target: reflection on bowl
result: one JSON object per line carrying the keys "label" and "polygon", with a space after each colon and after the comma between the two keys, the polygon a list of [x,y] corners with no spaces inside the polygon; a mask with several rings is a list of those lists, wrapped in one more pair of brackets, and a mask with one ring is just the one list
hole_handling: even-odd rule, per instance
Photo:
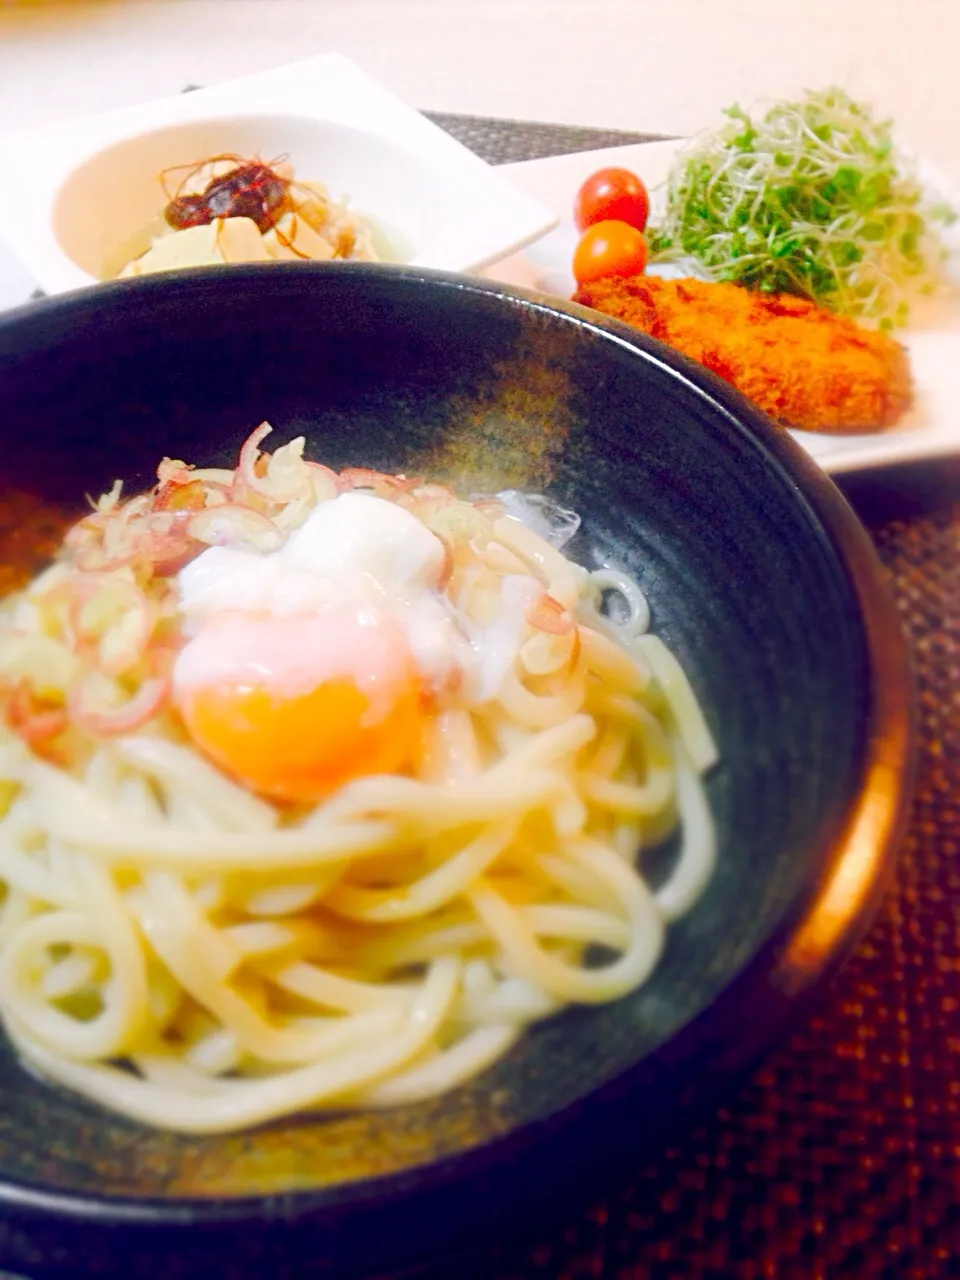
{"label": "reflection on bowl", "polygon": [[631,1157],[681,1124],[745,1066],[849,947],[875,903],[902,825],[909,780],[909,686],[903,641],[871,547],[839,494],[797,447],[727,386],[646,337],[573,307],[559,308],[485,282],[361,264],[281,264],[182,273],[97,287],[0,319],[0,456],[11,548],[36,572],[44,515],[80,510],[79,494],[102,492],[119,473],[134,491],[148,485],[159,454],[217,464],[233,455],[252,425],[268,417],[281,440],[302,432],[314,459],[432,476],[468,491],[540,490],[584,517],[573,553],[585,563],[616,562],[637,579],[650,600],[655,628],[682,661],[718,740],[721,762],[706,784],[720,839],[716,874],[694,910],[673,929],[662,962],[644,988],[613,1005],[576,1011],[534,1029],[495,1067],[447,1096],[390,1112],[298,1118],[247,1135],[189,1138],[143,1130],[28,1076],[11,1053],[0,1054],[0,1190],[13,1266],[60,1262],[70,1275],[113,1274],[121,1257],[124,1276],[302,1276],[302,1258],[316,1259],[315,1274],[381,1271],[425,1260],[503,1218],[533,1213],[619,1155]]}
{"label": "reflection on bowl", "polygon": [[129,261],[143,253],[160,227],[168,197],[160,176],[176,168],[181,178],[192,166],[214,157],[234,155],[267,162],[282,157],[295,168],[297,178],[325,185],[331,197],[369,219],[375,231],[379,257],[402,263],[419,257],[436,234],[443,211],[442,184],[432,167],[390,140],[345,125],[293,116],[264,115],[206,120],[171,126],[117,142],[86,159],[64,180],[53,209],[53,226],[59,247],[76,266],[98,280],[114,278]]}

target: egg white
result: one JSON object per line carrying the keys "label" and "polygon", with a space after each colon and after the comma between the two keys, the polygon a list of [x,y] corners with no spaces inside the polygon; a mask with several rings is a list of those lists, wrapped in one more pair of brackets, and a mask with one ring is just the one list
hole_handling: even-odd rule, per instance
{"label": "egg white", "polygon": [[[326,615],[332,628],[350,612],[373,623],[377,617],[388,616],[401,625],[416,668],[427,687],[441,688],[453,668],[459,668],[461,696],[473,703],[493,697],[520,643],[524,609],[543,590],[535,580],[519,575],[504,578],[501,615],[486,628],[462,619],[438,586],[447,554],[443,542],[412,514],[388,500],[352,491],[319,504],[279,549],[264,554],[251,549],[211,547],[180,571],[178,583],[183,630],[191,638],[179,656],[173,676],[176,688],[213,686],[230,681],[239,669],[249,669],[250,656],[242,629],[222,626],[225,615],[254,615],[276,619]],[[309,655],[291,650],[286,663],[276,645],[263,665],[264,683],[286,683],[286,676],[309,665]],[[230,638],[237,635],[237,651],[233,653]]]}

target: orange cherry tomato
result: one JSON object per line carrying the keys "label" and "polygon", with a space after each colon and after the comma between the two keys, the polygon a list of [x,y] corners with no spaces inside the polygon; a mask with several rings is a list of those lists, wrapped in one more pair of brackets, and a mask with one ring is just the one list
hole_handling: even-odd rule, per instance
{"label": "orange cherry tomato", "polygon": [[578,243],[573,260],[573,273],[578,285],[584,285],[606,276],[628,276],[640,274],[644,271],[647,258],[646,242],[641,232],[625,222],[608,220],[589,227]]}
{"label": "orange cherry tomato", "polygon": [[646,188],[638,176],[624,168],[610,167],[598,171],[586,179],[578,191],[574,206],[574,219],[578,230],[582,232],[596,223],[611,220],[626,222],[641,232],[645,229],[649,213],[649,198]]}

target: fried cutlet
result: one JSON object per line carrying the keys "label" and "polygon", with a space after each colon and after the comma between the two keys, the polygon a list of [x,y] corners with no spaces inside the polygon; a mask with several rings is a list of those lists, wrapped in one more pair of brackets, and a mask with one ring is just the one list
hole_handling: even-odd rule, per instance
{"label": "fried cutlet", "polygon": [[780,424],[807,431],[837,433],[873,432],[893,425],[911,404],[911,383],[906,351],[890,337],[823,310],[810,301],[788,295],[763,295],[730,283],[707,283],[691,279],[664,279],[646,275],[627,278],[606,278],[578,289],[574,300],[636,327],[688,355],[731,383]]}

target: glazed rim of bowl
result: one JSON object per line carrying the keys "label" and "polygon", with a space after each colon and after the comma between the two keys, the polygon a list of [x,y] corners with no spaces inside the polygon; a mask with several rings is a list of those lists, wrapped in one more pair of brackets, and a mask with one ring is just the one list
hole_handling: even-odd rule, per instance
{"label": "glazed rim of bowl", "polygon": [[[284,272],[317,276],[317,285],[331,271],[365,276],[386,273],[416,283],[503,299],[508,305],[577,326],[654,364],[734,427],[758,435],[767,462],[788,478],[796,498],[825,535],[844,572],[857,605],[870,683],[860,791],[849,802],[840,830],[823,855],[822,875],[798,899],[788,916],[712,1003],[656,1050],[570,1107],[512,1130],[459,1154],[383,1176],[272,1196],[145,1198],[126,1200],[113,1196],[51,1191],[36,1184],[0,1178],[0,1206],[30,1214],[110,1226],[217,1225],[248,1219],[289,1224],[334,1210],[360,1209],[378,1199],[443,1190],[497,1168],[498,1157],[508,1150],[513,1161],[549,1146],[551,1135],[581,1130],[600,1118],[607,1120],[629,1093],[641,1063],[669,1070],[711,1044],[718,1078],[726,1078],[751,1065],[775,1037],[789,1013],[837,968],[864,932],[884,892],[906,824],[912,788],[914,725],[913,680],[906,642],[873,545],[842,493],[797,444],[724,380],[651,337],[582,306],[529,291],[432,270],[366,264],[276,263],[217,268],[236,276]],[[124,290],[163,291],[173,278],[184,281],[209,276],[203,268],[98,285],[19,308],[0,320],[0,326],[16,325],[19,316],[71,306],[93,294],[107,305]],[[765,1003],[763,1032],[758,1034],[750,1006],[761,994]],[[681,1097],[679,1110],[698,1110],[702,1102]]]}

